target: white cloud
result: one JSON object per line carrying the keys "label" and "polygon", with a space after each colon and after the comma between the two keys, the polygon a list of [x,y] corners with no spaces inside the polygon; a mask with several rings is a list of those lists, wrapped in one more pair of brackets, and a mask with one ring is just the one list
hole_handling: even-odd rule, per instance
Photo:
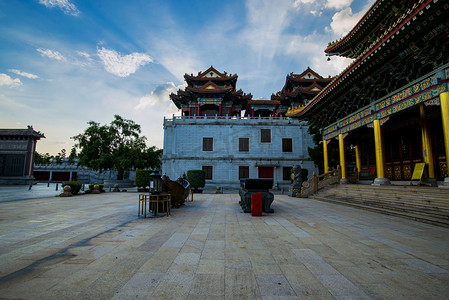
{"label": "white cloud", "polygon": [[0,86],[7,86],[11,88],[16,87],[22,85],[22,83],[19,78],[14,79],[9,76],[9,75],[2,73],[0,75]]}
{"label": "white cloud", "polygon": [[31,79],[36,79],[40,77],[38,76],[37,75],[25,72],[15,69],[10,69],[9,71],[16,74],[17,75],[25,77]]}
{"label": "white cloud", "polygon": [[77,7],[72,3],[68,0],[39,0],[39,3],[44,5],[47,7],[55,7],[59,8],[64,11],[65,14],[67,14],[75,16],[79,15],[79,11]]}
{"label": "white cloud", "polygon": [[331,27],[334,33],[338,35],[342,36],[348,33],[357,23],[362,17],[365,14],[366,10],[363,10],[358,13],[354,14],[353,13],[351,8],[347,6],[347,8],[334,14],[332,18]]}
{"label": "white cloud", "polygon": [[268,1],[250,0],[246,2],[247,10],[248,27],[243,30],[241,36],[242,42],[252,49],[258,60],[256,68],[260,68],[265,65],[267,60],[272,60],[276,53],[281,42],[282,33],[292,20],[292,14],[290,14],[293,2],[289,0]]}
{"label": "white cloud", "polygon": [[[139,103],[133,108],[136,110],[142,110],[148,107],[157,106],[155,105],[162,106],[168,106],[169,109],[172,102],[168,96],[172,93],[176,93],[180,89],[184,88],[185,84],[177,86],[172,82],[168,82],[158,86],[152,91],[148,94],[144,96],[139,99]],[[176,110],[177,112],[177,107]]]}
{"label": "white cloud", "polygon": [[326,8],[343,9],[341,8],[349,7],[353,1],[354,0],[327,0],[326,4],[325,5]]}
{"label": "white cloud", "polygon": [[90,54],[86,53],[88,52],[81,51],[77,51],[77,54],[82,57],[86,58],[88,60],[92,60]]}
{"label": "white cloud", "polygon": [[54,59],[60,61],[66,61],[66,59],[60,52],[51,50],[50,49],[46,49],[38,48],[37,51],[40,52],[42,56],[46,56],[49,58]]}
{"label": "white cloud", "polygon": [[313,3],[316,1],[314,0],[295,0],[293,5],[295,5],[293,6],[297,8],[302,4],[308,4]]}
{"label": "white cloud", "polygon": [[[321,76],[326,77],[330,75],[334,76],[338,74],[353,61],[351,59],[340,57],[332,57],[329,62],[324,54],[324,50],[326,47],[323,37],[317,34],[313,34],[305,37],[297,36],[293,36],[289,38],[290,42],[287,44],[286,53],[292,55],[296,54],[298,56],[303,58],[314,71],[318,72]],[[295,72],[301,72],[304,70],[292,70]]]}
{"label": "white cloud", "polygon": [[138,68],[147,64],[154,61],[149,55],[142,53],[137,53],[137,52],[127,55],[122,56],[121,54],[113,50],[106,49],[102,47],[103,48],[98,49],[97,54],[102,61],[106,70],[111,73],[120,77],[126,77],[136,72]]}

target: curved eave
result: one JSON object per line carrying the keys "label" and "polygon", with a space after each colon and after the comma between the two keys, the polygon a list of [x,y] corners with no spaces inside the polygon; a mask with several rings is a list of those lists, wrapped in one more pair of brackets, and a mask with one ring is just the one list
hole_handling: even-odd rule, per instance
{"label": "curved eave", "polygon": [[188,80],[201,82],[213,81],[233,81],[238,79],[238,75],[227,76],[221,77],[203,77],[193,76],[186,74],[184,76],[185,80]]}
{"label": "curved eave", "polygon": [[427,6],[434,1],[432,0],[428,0],[426,1],[422,1],[420,5],[412,12],[407,16],[398,24],[392,28],[389,32],[384,32],[383,36],[370,48],[363,53],[349,66],[308,103],[299,111],[292,110],[292,112],[286,115],[290,117],[306,117],[308,113],[314,109],[318,103],[322,101],[329,93],[343,85],[344,81],[348,81],[355,76],[356,70],[369,59],[373,57],[377,58],[376,52],[385,44],[389,42],[392,37],[404,26],[408,26],[414,17]]}
{"label": "curved eave", "polygon": [[320,78],[310,79],[298,78],[294,76],[296,75],[290,76],[292,75],[288,75],[287,78],[287,80],[298,83],[304,82],[305,83],[317,82],[318,83],[326,83],[326,84],[333,80],[331,79],[333,78]]}
{"label": "curved eave", "polygon": [[188,87],[187,86],[186,91],[198,93],[205,93],[209,94],[218,93],[225,93],[230,92],[234,89],[231,87],[215,89],[197,88],[192,87]]}
{"label": "curved eave", "polygon": [[340,54],[342,51],[335,50],[338,48],[347,43],[356,36],[359,32],[363,31],[365,25],[370,23],[370,18],[377,9],[384,3],[387,5],[391,3],[390,0],[377,0],[365,14],[362,18],[348,34],[343,38],[330,44],[324,52],[329,55],[333,55]]}
{"label": "curved eave", "polygon": [[280,101],[274,100],[250,100],[246,103],[248,103],[248,105],[272,105],[277,106],[275,105],[280,105]]}

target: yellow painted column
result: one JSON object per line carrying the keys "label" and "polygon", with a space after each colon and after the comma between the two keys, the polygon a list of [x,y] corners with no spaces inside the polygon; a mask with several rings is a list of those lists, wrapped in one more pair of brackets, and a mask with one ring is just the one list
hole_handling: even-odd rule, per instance
{"label": "yellow painted column", "polygon": [[380,120],[373,120],[374,134],[375,143],[376,165],[377,177],[374,181],[374,184],[379,185],[384,185],[390,183],[389,179],[385,178],[385,155],[382,128],[381,130]]}
{"label": "yellow painted column", "polygon": [[435,179],[435,173],[433,153],[432,144],[431,146],[430,129],[426,117],[425,109],[425,105],[421,103],[420,108],[420,124],[421,130],[422,146],[424,161],[426,163],[429,177],[429,179]]}
{"label": "yellow painted column", "polygon": [[361,154],[360,145],[358,141],[357,140],[355,147],[356,164],[357,171],[360,172],[361,168]]}
{"label": "yellow painted column", "polygon": [[347,182],[346,163],[345,146],[343,134],[339,134],[339,151],[340,157],[341,175],[341,182]]}
{"label": "yellow painted column", "polygon": [[323,147],[324,163],[324,174],[328,172],[329,163],[328,160],[328,153],[327,140],[323,139]]}
{"label": "yellow painted column", "polygon": [[[445,92],[440,94],[440,103],[442,118],[442,122],[445,148],[446,162],[449,169],[449,92]],[[447,181],[445,178],[445,182]]]}

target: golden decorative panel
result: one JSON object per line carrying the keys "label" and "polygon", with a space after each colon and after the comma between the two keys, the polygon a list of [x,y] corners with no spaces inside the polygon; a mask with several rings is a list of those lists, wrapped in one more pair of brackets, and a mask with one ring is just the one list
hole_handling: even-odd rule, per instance
{"label": "golden decorative panel", "polygon": [[391,181],[393,178],[393,169],[390,165],[389,167],[386,167],[386,173],[387,179],[388,177]]}
{"label": "golden decorative panel", "polygon": [[411,179],[412,174],[411,167],[410,165],[403,165],[404,180],[405,179]]}
{"label": "golden decorative panel", "polygon": [[445,162],[440,162],[439,164],[440,170],[440,174],[441,174],[443,178],[449,177],[449,173],[447,163]]}
{"label": "golden decorative panel", "polygon": [[394,166],[394,179],[396,180],[400,180],[402,179],[401,170],[401,166]]}

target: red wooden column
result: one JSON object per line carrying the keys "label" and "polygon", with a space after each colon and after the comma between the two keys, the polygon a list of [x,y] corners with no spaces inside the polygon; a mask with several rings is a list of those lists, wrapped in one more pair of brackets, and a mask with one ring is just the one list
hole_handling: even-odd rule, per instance
{"label": "red wooden column", "polygon": [[221,116],[222,112],[222,105],[220,102],[219,107],[219,114],[217,115]]}
{"label": "red wooden column", "polygon": [[191,112],[191,108],[189,104],[189,116],[192,116]]}
{"label": "red wooden column", "polygon": [[201,116],[201,110],[199,102],[198,105],[198,116]]}
{"label": "red wooden column", "polygon": [[252,111],[251,116],[254,117],[254,108],[252,108]]}
{"label": "red wooden column", "polygon": [[275,109],[273,109],[272,113],[272,117],[275,117]]}

